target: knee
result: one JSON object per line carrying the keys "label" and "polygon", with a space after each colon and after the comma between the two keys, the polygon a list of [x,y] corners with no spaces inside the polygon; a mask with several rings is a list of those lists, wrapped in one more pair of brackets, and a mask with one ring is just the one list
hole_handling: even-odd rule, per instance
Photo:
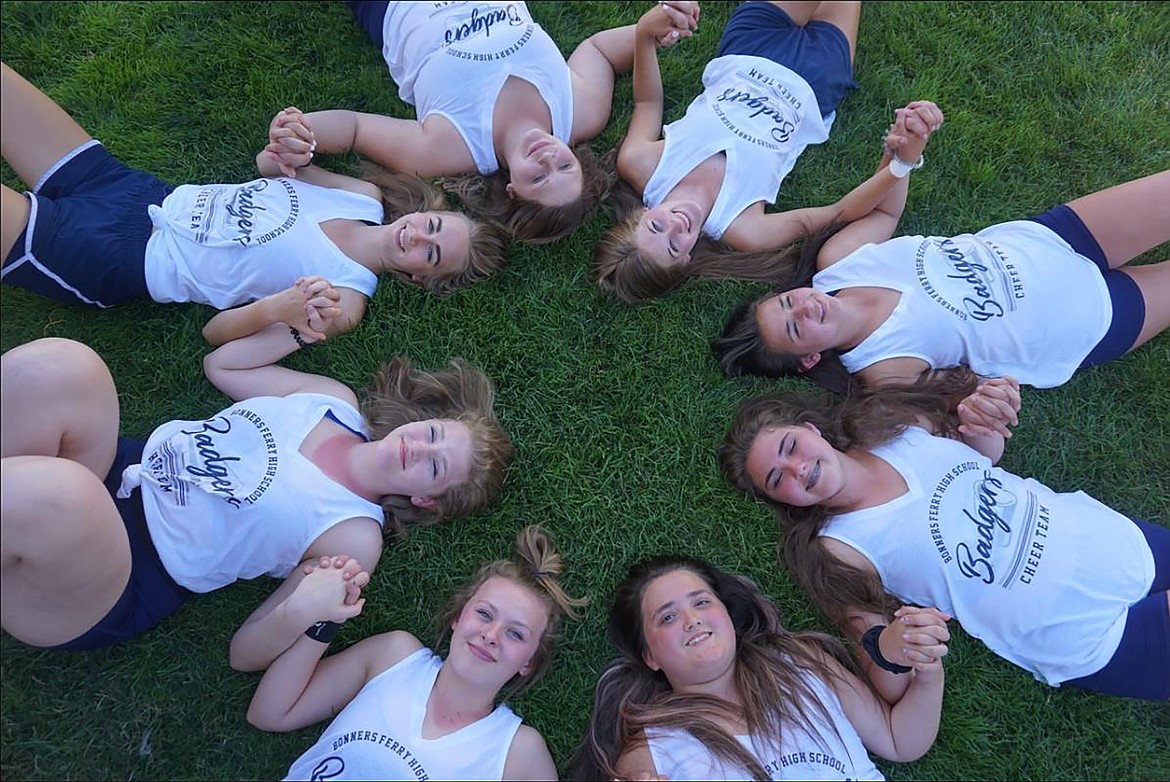
{"label": "knee", "polygon": [[59,338],[43,338],[9,349],[0,359],[0,374],[6,394],[23,389],[40,394],[55,388],[65,387],[76,391],[106,384],[113,387],[113,381],[107,366],[98,354],[88,346],[74,340]]}

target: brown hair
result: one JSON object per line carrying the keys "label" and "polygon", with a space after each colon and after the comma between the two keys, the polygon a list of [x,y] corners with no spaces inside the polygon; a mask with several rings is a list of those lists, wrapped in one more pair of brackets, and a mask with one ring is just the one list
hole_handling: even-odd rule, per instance
{"label": "brown hair", "polygon": [[600,158],[585,144],[579,144],[571,149],[579,162],[582,179],[582,190],[577,198],[565,204],[550,206],[508,195],[506,188],[511,175],[503,168],[490,175],[471,175],[444,179],[464,204],[477,216],[500,225],[513,239],[534,244],[545,244],[562,238],[573,232],[593,211],[608,191],[614,179],[613,160],[615,153],[611,152]]}
{"label": "brown hair", "polygon": [[361,410],[372,439],[381,439],[396,428],[407,423],[434,418],[458,420],[469,428],[472,446],[470,478],[466,482],[449,488],[435,498],[434,508],[416,507],[408,496],[388,495],[382,502],[386,522],[385,533],[406,537],[406,522],[417,522],[425,525],[467,515],[489,504],[499,492],[505,469],[514,454],[514,446],[497,421],[493,410],[494,392],[491,382],[482,372],[456,359],[443,370],[428,372],[416,369],[407,357],[399,356],[383,366],[376,375],[362,402]]}
{"label": "brown hair", "polygon": [[755,375],[773,378],[792,376],[805,377],[825,389],[839,393],[848,393],[856,390],[859,384],[843,364],[835,350],[822,350],[820,360],[812,367],[803,369],[800,355],[767,350],[762,340],[757,321],[757,310],[764,301],[795,288],[810,287],[817,268],[817,257],[826,242],[846,224],[832,224],[804,243],[791,276],[784,284],[753,300],[739,304],[728,318],[720,336],[711,341],[711,350],[726,376]]}
{"label": "brown hair", "polygon": [[753,398],[740,404],[731,427],[718,450],[718,461],[725,478],[735,487],[772,507],[782,532],[782,558],[795,579],[807,590],[826,617],[844,631],[847,626],[846,610],[852,606],[888,615],[894,606],[876,575],[850,566],[827,553],[819,541],[819,534],[831,514],[821,506],[795,507],[771,500],[751,479],[745,462],[753,443],[761,431],[812,423],[829,445],[838,451],[869,450],[894,438],[909,425],[922,424],[936,433],[958,439],[955,405],[975,389],[979,378],[967,368],[930,373],[912,384],[883,386],[837,399],[826,394],[783,393]]}
{"label": "brown hair", "polygon": [[645,256],[635,243],[634,237],[643,204],[641,198],[628,183],[622,182],[614,187],[610,200],[618,223],[603,236],[595,251],[595,268],[598,286],[614,294],[627,303],[634,304],[669,293],[689,277],[708,279],[727,279],[769,282],[774,284],[790,280],[797,269],[799,254],[795,244],[785,248],[752,252],[739,252],[704,235],[700,236],[686,263],[663,265]]}
{"label": "brown hair", "polygon": [[425,288],[436,295],[444,296],[456,289],[467,286],[484,279],[503,267],[506,260],[507,234],[501,226],[490,220],[475,219],[461,212],[453,211],[440,188],[414,175],[387,171],[368,163],[363,165],[363,177],[380,188],[384,210],[383,224],[389,223],[410,213],[438,211],[453,215],[469,224],[468,258],[462,267],[451,271],[428,275],[425,279],[416,281],[410,274],[394,271],[389,272],[399,281]]}
{"label": "brown hair", "polygon": [[540,680],[551,664],[553,648],[560,637],[564,617],[577,618],[575,610],[589,602],[584,598],[571,598],[560,585],[559,580],[564,568],[563,560],[550,534],[539,525],[529,525],[520,530],[516,537],[513,558],[497,560],[482,565],[474,576],[450,598],[437,618],[439,637],[437,646],[441,645],[466,604],[483,584],[492,577],[506,578],[528,589],[537,596],[546,609],[548,622],[532,660],[532,667],[527,675],[517,674],[502,687],[497,697],[497,703],[520,695]]}
{"label": "brown hair", "polygon": [[[707,562],[666,554],[635,563],[617,589],[608,620],[609,637],[621,654],[601,675],[595,691],[595,702],[586,734],[570,762],[570,777],[577,779],[618,778],[616,763],[626,750],[644,741],[646,728],[659,727],[688,731],[720,760],[741,767],[757,779],[771,779],[758,762],[720,723],[743,719],[751,735],[778,743],[786,725],[799,725],[815,736],[819,733],[813,726],[816,717],[831,725],[832,721],[802,672],[806,671],[828,684],[837,674],[825,659],[830,657],[855,674],[854,664],[839,641],[817,632],[791,633],[783,627],[778,610],[751,579],[726,572]],[[703,580],[728,610],[736,634],[735,682],[743,704],[742,708],[718,697],[674,692],[663,672],[650,669],[644,662],[645,636],[642,624],[644,594],[651,581],[678,570],[688,570]]]}

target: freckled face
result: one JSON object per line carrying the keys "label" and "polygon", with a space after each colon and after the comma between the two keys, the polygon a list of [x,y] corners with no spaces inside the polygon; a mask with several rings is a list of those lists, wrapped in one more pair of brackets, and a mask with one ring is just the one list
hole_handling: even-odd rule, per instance
{"label": "freckled face", "polygon": [[451,488],[467,481],[470,477],[472,450],[472,438],[469,428],[460,421],[449,419],[431,419],[406,424],[393,430],[381,441],[379,451],[382,466],[389,475],[394,489],[391,493],[414,497],[434,498]]}
{"label": "freckled face", "polygon": [[643,630],[646,646],[644,660],[651,669],[662,671],[675,690],[685,690],[687,686],[709,682],[728,672],[735,664],[736,641],[734,627],[725,606],[701,577],[688,569],[679,569],[658,577],[648,584],[643,593],[641,609]]}
{"label": "freckled face", "polygon": [[531,668],[531,662],[547,627],[548,611],[531,589],[505,577],[495,576],[486,580],[467,602],[452,626],[452,642],[448,660],[467,675],[484,679],[500,688],[516,674],[527,675]]}
{"label": "freckled face", "polygon": [[843,475],[840,454],[826,441],[812,423],[803,425],[761,430],[754,439],[746,460],[746,468],[753,485],[770,499],[796,507],[806,507],[828,503],[843,487]]}
{"label": "freckled face", "polygon": [[564,205],[580,197],[583,185],[583,176],[580,164],[573,152],[564,142],[552,135],[540,130],[532,130],[524,136],[522,143],[523,155],[514,160],[509,159],[509,195],[548,206]]}
{"label": "freckled face", "polygon": [[466,216],[453,212],[412,212],[385,226],[385,244],[389,265],[398,271],[408,274],[420,282],[436,274],[462,271],[468,263],[471,223]]}

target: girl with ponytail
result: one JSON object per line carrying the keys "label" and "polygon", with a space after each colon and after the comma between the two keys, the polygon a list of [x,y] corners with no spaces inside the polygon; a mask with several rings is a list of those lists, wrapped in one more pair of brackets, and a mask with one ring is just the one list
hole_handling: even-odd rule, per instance
{"label": "girl with ponytail", "polygon": [[440,643],[449,632],[449,647],[445,660],[407,631],[392,631],[367,638],[326,659],[323,654],[342,621],[361,612],[364,602],[360,592],[369,577],[343,557],[306,566],[307,574],[287,602],[287,610],[301,613],[310,630],[267,669],[248,709],[248,721],[263,730],[292,731],[337,714],[315,745],[294,762],[286,779],[556,779],[556,766],[540,734],[514,714],[503,701],[528,689],[547,671],[564,616],[572,617],[585,600],[569,597],[558,582],[564,565],[550,535],[537,525],[519,531],[513,558],[485,563],[438,615]]}

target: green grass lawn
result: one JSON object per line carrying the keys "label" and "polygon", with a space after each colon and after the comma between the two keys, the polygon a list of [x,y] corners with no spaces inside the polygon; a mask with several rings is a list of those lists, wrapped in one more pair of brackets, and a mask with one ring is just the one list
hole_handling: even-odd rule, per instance
{"label": "green grass lawn", "polygon": [[[632,560],[669,549],[703,557],[757,579],[781,605],[792,628],[823,628],[810,603],[776,562],[770,513],[725,486],[713,458],[738,400],[800,383],[724,379],[707,348],[735,303],[762,289],[745,283],[701,283],[635,309],[602,295],[591,280],[592,247],[610,223],[601,213],[568,239],[541,248],[516,246],[502,274],[443,300],[389,281],[382,284],[361,326],[288,362],[360,386],[386,357],[403,351],[430,368],[459,355],[484,368],[497,384],[500,417],[519,448],[500,499],[488,512],[444,526],[420,530],[386,553],[369,589],[365,613],[346,626],[335,647],[390,629],[408,629],[430,642],[429,619],[445,596],[486,559],[508,554],[517,528],[538,521],[556,533],[568,561],[567,588],[594,599],[583,620],[570,625],[550,675],[513,707],[543,734],[562,765],[586,724],[596,674],[612,656],[602,630],[609,593]],[[871,172],[894,109],[913,99],[933,99],[948,116],[913,178],[900,233],[954,233],[1033,214],[1080,195],[1170,167],[1170,3],[926,3],[888,2],[864,6],[857,55],[858,90],[845,101],[829,142],[805,152],[779,198],[782,209],[834,201]],[[3,2],[0,57],[64,106],[120,159],[175,183],[247,180],[273,114],[290,103],[306,111],[340,107],[409,117],[378,53],[340,3]],[[262,578],[199,597],[151,633],[114,649],[85,653],[40,652],[2,636],[2,778],[7,779],[243,779],[280,777],[325,724],[281,736],[252,729],[243,717],[259,675],[233,672],[226,663],[229,637],[276,583]],[[941,731],[933,749],[916,764],[877,763],[893,779],[1170,779],[1170,707],[1047,687],[987,650],[954,624]],[[1170,335],[1163,335],[1133,355],[1083,373],[1056,390],[1024,390],[1020,425],[1004,460],[1006,468],[1062,490],[1084,490],[1125,513],[1170,526]],[[209,416],[228,402],[202,377],[200,328],[213,313],[209,307],[142,302],[107,311],[65,306],[4,286],[0,293],[3,350],[42,336],[74,337],[94,347],[110,365],[121,394],[123,433],[143,437],[163,420]],[[732,4],[704,2],[699,35],[662,55],[668,120],[679,117],[695,93]],[[566,53],[597,29],[636,20],[648,2],[531,3],[531,10]],[[619,78],[612,122],[594,146],[600,153],[618,143],[630,115],[631,85]],[[354,160],[333,159],[338,170],[353,171]],[[4,183],[22,187],[6,166]]]}

